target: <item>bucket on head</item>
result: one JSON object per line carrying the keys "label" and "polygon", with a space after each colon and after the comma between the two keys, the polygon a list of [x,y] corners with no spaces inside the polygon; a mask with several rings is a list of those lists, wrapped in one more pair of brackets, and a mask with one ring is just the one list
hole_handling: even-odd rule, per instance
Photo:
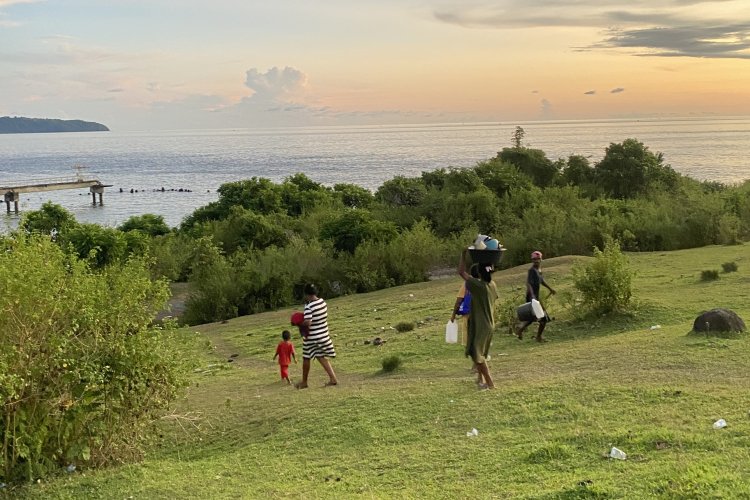
{"label": "bucket on head", "polygon": [[534,321],[539,320],[545,317],[545,313],[542,307],[540,302],[535,299],[530,300],[532,301],[526,303],[522,305],[517,308],[517,316],[519,320],[524,322],[529,321]]}

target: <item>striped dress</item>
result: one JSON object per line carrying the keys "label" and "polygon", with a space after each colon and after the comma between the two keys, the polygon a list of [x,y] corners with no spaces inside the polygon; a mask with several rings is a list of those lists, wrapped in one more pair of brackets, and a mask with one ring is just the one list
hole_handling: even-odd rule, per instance
{"label": "striped dress", "polygon": [[330,337],[327,320],[327,304],[322,298],[318,298],[305,305],[304,312],[304,317],[306,321],[311,320],[309,335],[303,339],[303,358],[308,359],[327,357],[335,357],[336,355],[333,344]]}

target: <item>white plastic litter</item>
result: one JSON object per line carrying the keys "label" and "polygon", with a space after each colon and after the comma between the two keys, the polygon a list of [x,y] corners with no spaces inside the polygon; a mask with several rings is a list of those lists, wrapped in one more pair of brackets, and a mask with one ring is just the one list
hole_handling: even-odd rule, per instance
{"label": "white plastic litter", "polygon": [[715,429],[719,429],[724,428],[727,426],[727,422],[722,418],[713,423],[713,428]]}
{"label": "white plastic litter", "polygon": [[445,339],[446,343],[452,343],[454,344],[458,342],[458,325],[455,321],[450,321],[446,324],[445,335]]}
{"label": "white plastic litter", "polygon": [[610,452],[608,457],[621,460],[626,460],[627,456],[623,451],[613,446]]}
{"label": "white plastic litter", "polygon": [[654,325],[649,328],[652,330],[660,329],[661,327],[661,325],[657,325],[659,324],[655,325]]}
{"label": "white plastic litter", "polygon": [[478,436],[478,431],[476,428],[472,428],[472,430],[466,433],[467,437]]}

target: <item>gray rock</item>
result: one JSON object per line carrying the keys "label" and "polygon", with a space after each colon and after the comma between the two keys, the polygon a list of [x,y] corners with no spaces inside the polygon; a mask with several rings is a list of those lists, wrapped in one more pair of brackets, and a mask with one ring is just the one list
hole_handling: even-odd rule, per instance
{"label": "gray rock", "polygon": [[696,332],[710,333],[713,332],[743,332],[747,330],[744,321],[734,312],[727,309],[718,308],[704,312],[695,319],[693,329]]}

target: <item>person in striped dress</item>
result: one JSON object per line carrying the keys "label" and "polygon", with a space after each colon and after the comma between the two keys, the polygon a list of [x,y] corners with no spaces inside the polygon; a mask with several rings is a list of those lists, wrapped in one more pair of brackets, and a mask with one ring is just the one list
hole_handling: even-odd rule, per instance
{"label": "person in striped dress", "polygon": [[303,360],[302,381],[295,385],[300,390],[308,387],[308,376],[310,369],[311,359],[317,359],[323,367],[330,378],[324,386],[335,386],[338,382],[333,368],[329,359],[337,356],[329,332],[327,317],[327,304],[323,299],[318,297],[317,287],[313,284],[306,284],[304,290],[305,299],[304,318],[303,325],[309,328],[309,334],[303,338]]}

